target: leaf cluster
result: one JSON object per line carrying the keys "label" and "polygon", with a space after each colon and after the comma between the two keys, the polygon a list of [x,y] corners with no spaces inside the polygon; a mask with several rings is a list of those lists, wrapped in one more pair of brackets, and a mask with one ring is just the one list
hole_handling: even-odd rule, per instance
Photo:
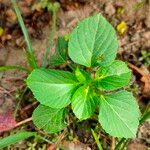
{"label": "leaf cluster", "polygon": [[68,125],[65,121],[67,107],[71,106],[73,112],[79,120],[85,120],[93,116],[96,110],[99,110],[98,120],[105,131],[111,135],[117,137],[121,137],[128,138],[135,137],[139,123],[140,112],[136,101],[132,94],[125,90],[121,89],[130,82],[131,73],[125,62],[115,60],[118,46],[116,34],[114,29],[108,21],[100,14],[87,18],[80,22],[71,34],[69,40],[64,37],[59,38],[56,46],[56,50],[49,63],[51,65],[55,66],[63,64],[67,64],[69,59],[75,63],[75,68],[72,72],[59,70],[42,68],[34,69],[27,79],[27,84],[40,104],[35,110],[33,114],[33,123],[39,128],[49,133],[54,133],[60,131]]}

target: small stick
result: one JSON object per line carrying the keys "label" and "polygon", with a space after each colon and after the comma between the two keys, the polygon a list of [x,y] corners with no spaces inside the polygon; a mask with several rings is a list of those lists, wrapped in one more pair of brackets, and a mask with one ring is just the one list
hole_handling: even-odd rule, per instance
{"label": "small stick", "polygon": [[111,150],[114,150],[115,149],[116,141],[114,137],[112,137],[111,148]]}
{"label": "small stick", "polygon": [[61,141],[65,136],[65,135],[67,132],[67,127],[60,135],[57,140],[55,144],[56,148],[60,143]]}
{"label": "small stick", "polygon": [[17,123],[14,127],[15,128],[20,126],[31,121],[32,121],[32,117],[28,118],[22,121]]}
{"label": "small stick", "polygon": [[140,69],[134,65],[130,63],[128,63],[128,65],[131,69],[135,71],[142,76],[146,75],[140,70],[142,69]]}
{"label": "small stick", "polygon": [[38,104],[37,100],[36,102],[34,102],[28,105],[21,109],[21,114],[30,109]]}

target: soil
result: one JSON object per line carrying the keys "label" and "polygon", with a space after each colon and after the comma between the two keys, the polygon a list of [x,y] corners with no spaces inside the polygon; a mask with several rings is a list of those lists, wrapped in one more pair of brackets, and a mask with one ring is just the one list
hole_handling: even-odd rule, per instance
{"label": "soil", "polygon": [[[134,92],[140,107],[142,113],[150,100],[150,75],[149,77],[150,66],[150,0],[145,1],[137,0],[124,1],[122,0],[68,0],[59,0],[60,5],[61,7],[57,15],[57,31],[55,39],[59,36],[70,33],[77,23],[84,18],[93,14],[100,13],[106,17],[107,19],[114,27],[117,31],[117,25],[124,21],[126,25],[125,31],[122,35],[118,30],[117,32],[119,44],[118,55],[118,59],[120,59],[129,62],[136,67],[128,66],[133,70],[132,85],[129,89]],[[24,50],[25,44],[20,27],[19,27],[15,13],[9,0],[0,0],[0,27],[3,28],[4,32],[0,37],[0,66],[5,65],[19,65],[27,67],[25,52]],[[42,57],[46,48],[49,32],[49,27],[51,24],[51,13],[44,9],[36,10],[35,8],[38,2],[35,0],[18,0],[18,4],[22,12],[22,15],[32,41],[32,43],[39,66],[41,65]],[[9,71],[7,72],[0,72],[0,112],[5,112],[7,108],[12,111],[16,108],[18,101],[17,97],[19,93],[26,92],[24,99],[27,99],[27,102],[22,101],[16,120],[20,121],[31,116],[31,113],[35,107],[36,103],[31,108],[27,109],[26,114],[22,115],[21,110],[35,101],[30,98],[31,94],[25,90],[25,85],[24,80],[26,76],[25,72],[15,71]],[[95,124],[95,120],[89,120],[81,123],[80,128],[75,125],[71,126],[60,142],[64,146],[71,150],[91,150],[89,149],[96,150],[97,148],[94,140],[92,137],[91,133],[88,129]],[[136,138],[131,140],[127,145],[127,150],[147,150],[150,146],[150,121],[147,121],[140,127]],[[111,138],[102,131],[99,135],[103,141],[104,149],[113,149],[111,145]],[[27,149],[28,145],[34,142],[33,139],[15,145],[10,149]],[[27,130],[31,130],[35,128],[32,123],[28,123],[26,127]],[[40,149],[41,145],[37,143],[35,149]],[[0,134],[4,136],[8,135],[10,131]],[[51,150],[56,149],[43,143],[42,144],[47,146]]]}

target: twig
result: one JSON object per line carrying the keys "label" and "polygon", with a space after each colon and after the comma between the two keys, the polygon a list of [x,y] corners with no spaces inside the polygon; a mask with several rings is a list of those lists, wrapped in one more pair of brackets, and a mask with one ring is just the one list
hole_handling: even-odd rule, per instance
{"label": "twig", "polygon": [[116,141],[114,137],[112,137],[111,150],[114,150],[115,149]]}
{"label": "twig", "polygon": [[10,82],[15,81],[23,81],[23,79],[27,76],[25,75],[18,77],[9,77],[5,79],[4,78],[4,82],[9,82],[12,81]]}
{"label": "twig", "polygon": [[135,71],[142,76],[146,75],[139,69],[139,68],[134,65],[130,63],[128,63],[128,65],[131,69]]}
{"label": "twig", "polygon": [[67,127],[60,135],[58,138],[58,139],[55,143],[56,148],[64,137],[67,132]]}
{"label": "twig", "polygon": [[0,88],[0,93],[1,91],[6,93],[7,94],[12,98],[10,99],[14,99],[14,98],[11,93],[11,92],[6,90],[5,88],[1,87]]}
{"label": "twig", "polygon": [[32,117],[28,118],[22,121],[17,123],[14,127],[15,128],[20,126],[31,121],[32,121]]}
{"label": "twig", "polygon": [[21,109],[21,114],[25,112],[23,111],[26,111],[30,109],[38,104],[38,101],[37,101],[35,102],[34,102],[28,105]]}

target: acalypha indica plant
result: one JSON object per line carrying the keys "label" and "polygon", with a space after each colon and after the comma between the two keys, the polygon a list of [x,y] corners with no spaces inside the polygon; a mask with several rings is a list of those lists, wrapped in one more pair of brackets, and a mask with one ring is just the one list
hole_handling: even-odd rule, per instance
{"label": "acalypha indica plant", "polygon": [[94,16],[89,17],[78,23],[77,27],[72,32],[68,40],[64,37],[59,37],[57,43],[55,53],[51,58],[49,63],[51,66],[55,66],[63,64],[67,64],[68,60],[72,61],[73,71],[65,71],[54,69],[47,69],[41,68],[33,70],[26,80],[28,85],[36,99],[40,102],[39,106],[34,111],[32,116],[34,124],[40,129],[41,129],[48,133],[55,133],[60,131],[67,127],[66,118],[67,112],[66,110],[71,108],[76,117],[81,121],[89,118],[95,116],[97,111],[99,111],[97,118],[101,126],[106,132],[115,137],[134,138],[136,134],[139,123],[140,112],[136,101],[131,92],[129,92],[123,89],[124,86],[129,84],[131,76],[131,72],[128,68],[125,62],[119,60],[115,60],[118,47],[117,37],[114,29],[108,21],[101,15],[98,14]]}

